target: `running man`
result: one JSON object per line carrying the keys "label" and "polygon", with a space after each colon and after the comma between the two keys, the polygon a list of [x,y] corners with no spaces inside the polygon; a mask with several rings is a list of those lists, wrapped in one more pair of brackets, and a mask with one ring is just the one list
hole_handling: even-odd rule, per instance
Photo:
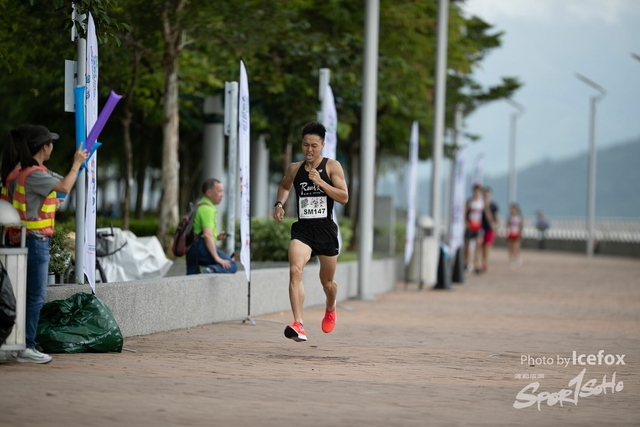
{"label": "running man", "polygon": [[317,255],[320,262],[320,280],[326,296],[326,309],[322,324],[322,332],[329,333],[335,328],[337,285],[333,280],[337,264],[338,246],[338,229],[332,217],[334,202],[346,205],[349,197],[342,167],[338,161],[322,157],[326,128],[318,122],[310,122],[304,126],[302,133],[302,151],[305,157],[304,161],[290,164],[279,186],[273,217],[279,223],[284,217],[283,204],[287,201],[291,188],[295,186],[298,221],[291,226],[291,240],[288,253],[290,269],[289,293],[294,322],[285,328],[284,334],[288,338],[299,342],[307,340],[303,324],[304,287],[302,281],[302,274],[304,267],[311,257]]}

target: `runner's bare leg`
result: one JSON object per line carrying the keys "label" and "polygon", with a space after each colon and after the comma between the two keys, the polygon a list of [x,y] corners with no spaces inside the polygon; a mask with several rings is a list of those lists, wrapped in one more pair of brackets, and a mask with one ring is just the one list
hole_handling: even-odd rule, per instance
{"label": "runner's bare leg", "polygon": [[305,265],[310,258],[311,254],[311,248],[299,240],[293,239],[290,243],[288,255],[289,255],[290,271],[289,293],[291,306],[293,314],[294,320],[303,324],[303,307],[305,294],[302,279],[302,273]]}
{"label": "runner's bare leg", "polygon": [[320,280],[327,299],[326,300],[326,308],[329,312],[335,309],[337,293],[337,285],[334,279],[337,263],[337,256],[324,256],[320,255],[318,256],[320,263]]}
{"label": "runner's bare leg", "polygon": [[476,240],[476,249],[474,253],[474,268],[477,269],[481,269],[482,265],[482,259],[484,243],[484,236],[483,238],[477,237]]}
{"label": "runner's bare leg", "polygon": [[483,246],[483,267],[487,266],[488,268],[488,261],[493,244],[494,243],[490,243]]}

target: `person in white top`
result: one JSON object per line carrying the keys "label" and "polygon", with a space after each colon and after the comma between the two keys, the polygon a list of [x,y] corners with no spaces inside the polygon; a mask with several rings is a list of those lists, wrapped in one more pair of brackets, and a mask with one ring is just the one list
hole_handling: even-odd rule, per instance
{"label": "person in white top", "polygon": [[521,266],[522,263],[520,251],[522,230],[524,223],[519,207],[516,203],[510,204],[510,213],[507,219],[507,240],[508,246],[510,267],[513,270]]}
{"label": "person in white top", "polygon": [[[470,262],[470,252],[475,252],[476,241],[480,230],[482,229],[482,217],[484,210],[484,200],[482,194],[482,188],[480,184],[475,184],[473,188],[473,195],[471,199],[466,202],[465,211],[465,223],[466,227],[465,232],[464,250],[465,270],[467,270]],[[476,265],[476,269],[480,269],[480,265]]]}

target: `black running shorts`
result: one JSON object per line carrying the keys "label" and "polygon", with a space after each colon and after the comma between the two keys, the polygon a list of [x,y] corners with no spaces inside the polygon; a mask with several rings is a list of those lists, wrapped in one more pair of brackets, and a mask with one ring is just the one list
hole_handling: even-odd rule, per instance
{"label": "black running shorts", "polygon": [[332,256],[337,256],[339,252],[338,233],[337,225],[330,219],[317,221],[315,220],[300,220],[292,224],[291,233],[291,240],[297,239],[308,246],[312,249],[312,257],[317,255]]}
{"label": "black running shorts", "polygon": [[479,232],[477,231],[472,231],[467,229],[465,232],[464,238],[467,239],[476,239],[478,236]]}

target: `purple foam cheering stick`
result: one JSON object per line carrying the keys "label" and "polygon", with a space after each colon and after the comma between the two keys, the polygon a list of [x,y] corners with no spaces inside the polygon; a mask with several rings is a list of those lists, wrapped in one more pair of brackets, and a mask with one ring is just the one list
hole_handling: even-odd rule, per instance
{"label": "purple foam cheering stick", "polygon": [[105,105],[99,115],[96,122],[90,132],[86,139],[86,143],[85,148],[90,152],[92,148],[94,143],[97,139],[116,105],[123,96],[117,94],[112,90]]}

